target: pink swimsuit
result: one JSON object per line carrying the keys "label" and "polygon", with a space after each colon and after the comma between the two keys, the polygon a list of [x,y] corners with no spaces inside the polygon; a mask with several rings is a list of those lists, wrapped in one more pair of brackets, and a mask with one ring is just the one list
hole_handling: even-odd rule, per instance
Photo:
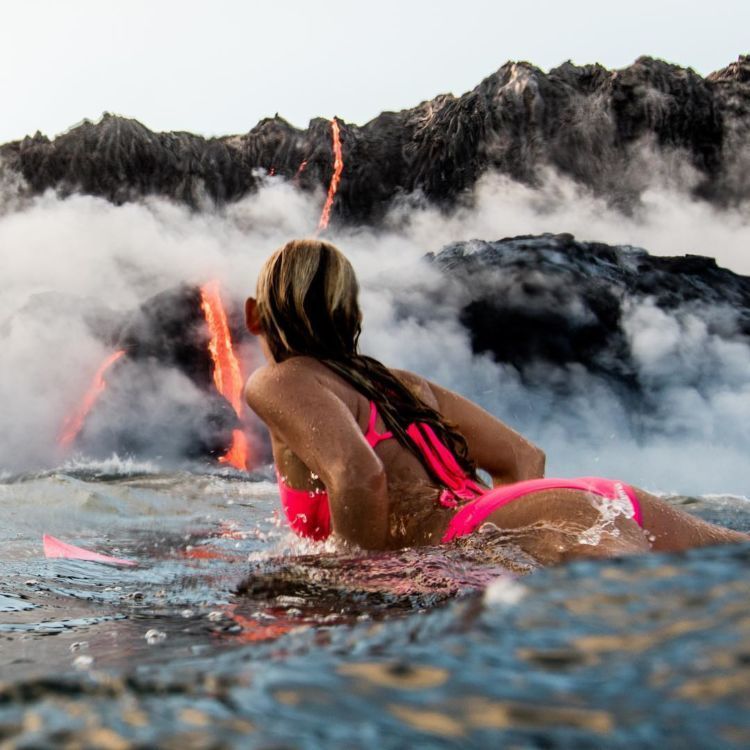
{"label": "pink swimsuit", "polygon": [[[635,522],[642,527],[642,515],[640,505],[633,488],[621,482],[596,477],[532,479],[488,490],[467,477],[454,456],[427,424],[411,424],[406,432],[418,447],[444,486],[439,499],[442,506],[459,509],[451,520],[441,541],[445,543],[471,533],[486,520],[491,513],[509,503],[531,493],[552,489],[573,489],[595,494],[610,500],[625,499],[631,503]],[[331,531],[328,497],[326,490],[310,491],[295,489],[287,486],[277,469],[277,475],[282,505],[291,527],[298,535],[317,540],[327,539]],[[375,403],[371,401],[368,428],[363,437],[373,449],[382,441],[393,437],[391,432],[378,433],[375,426],[378,415]]]}

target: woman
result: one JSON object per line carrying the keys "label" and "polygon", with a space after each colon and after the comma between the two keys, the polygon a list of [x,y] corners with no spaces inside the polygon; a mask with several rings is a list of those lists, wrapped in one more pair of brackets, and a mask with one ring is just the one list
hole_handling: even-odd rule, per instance
{"label": "woman", "polygon": [[[301,535],[323,540],[332,532],[342,540],[370,550],[450,542],[489,522],[503,530],[516,544],[544,564],[582,556],[605,556],[653,550],[673,550],[750,538],[699,520],[640,490],[602,478],[542,480],[545,458],[541,450],[472,402],[413,373],[390,369],[357,351],[361,322],[357,282],[351,265],[333,245],[317,240],[292,240],[265,262],[257,283],[257,297],[246,300],[247,329],[259,337],[268,364],[254,372],[246,384],[246,401],[269,427],[282,500],[291,527]],[[490,476],[495,489],[486,488],[476,474],[480,468]]]}

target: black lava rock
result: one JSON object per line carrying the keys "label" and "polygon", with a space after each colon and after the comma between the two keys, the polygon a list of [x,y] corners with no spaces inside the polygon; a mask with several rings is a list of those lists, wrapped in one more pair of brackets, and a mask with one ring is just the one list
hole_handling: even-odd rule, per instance
{"label": "black lava rock", "polygon": [[653,256],[638,248],[577,241],[569,234],[522,236],[489,242],[475,240],[453,244],[427,258],[444,272],[448,283],[458,287],[453,296],[461,300],[460,319],[470,332],[474,352],[489,352],[497,361],[512,364],[523,374],[536,364],[557,365],[578,364],[624,387],[639,389],[638,374],[622,323],[626,306],[646,301],[678,318],[686,312],[717,306],[731,311],[732,323],[718,334],[750,345],[750,279],[719,267],[713,259],[699,256],[667,257]]}
{"label": "black lava rock", "polygon": [[[679,151],[698,173],[695,194],[718,203],[742,202],[750,195],[748,171],[737,159],[750,145],[750,56],[743,56],[726,68],[703,78],[693,71],[644,56],[622,70],[610,71],[599,65],[576,66],[568,62],[546,73],[527,62],[508,62],[464,96],[440,95],[409,110],[383,113],[361,127],[339,121],[345,166],[333,215],[340,221],[377,222],[396,196],[419,194],[436,204],[451,205],[462,199],[483,173],[494,170],[533,185],[550,166],[626,209],[636,201],[649,179],[631,164],[643,145],[668,155]],[[262,174],[271,173],[293,180],[304,191],[328,185],[333,164],[329,122],[314,118],[305,130],[297,129],[278,116],[263,120],[246,134],[207,139],[187,132],[154,133],[135,120],[105,114],[97,124],[87,120],[51,141],[40,133],[0,147],[4,167],[22,174],[32,194],[53,188],[63,195],[78,191],[120,203],[151,195],[167,196],[195,207],[232,202],[256,189]]]}

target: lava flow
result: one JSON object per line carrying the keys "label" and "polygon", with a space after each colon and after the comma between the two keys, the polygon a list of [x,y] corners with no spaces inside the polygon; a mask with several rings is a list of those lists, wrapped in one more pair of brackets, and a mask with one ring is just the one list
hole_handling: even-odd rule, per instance
{"label": "lava flow", "polygon": [[[213,378],[217,390],[227,399],[234,409],[238,417],[241,417],[243,381],[239,363],[234,351],[226,315],[219,292],[218,281],[211,281],[201,287],[201,305],[210,333],[209,351],[214,364]],[[249,453],[247,438],[242,430],[236,429],[233,433],[232,445],[227,453],[218,460],[223,463],[228,463],[236,468],[243,470],[247,468]]]}
{"label": "lava flow", "polygon": [[67,447],[73,444],[83,426],[85,420],[100,395],[106,387],[104,376],[105,372],[119,359],[125,354],[125,350],[118,350],[107,357],[97,370],[90,386],[78,410],[69,416],[65,421],[58,442],[61,446]]}
{"label": "lava flow", "polygon": [[337,119],[334,117],[331,121],[331,128],[334,158],[334,168],[328,190],[327,198],[322,211],[319,222],[318,227],[319,232],[326,229],[329,223],[332,206],[338,189],[344,165],[340,135],[340,130]]}

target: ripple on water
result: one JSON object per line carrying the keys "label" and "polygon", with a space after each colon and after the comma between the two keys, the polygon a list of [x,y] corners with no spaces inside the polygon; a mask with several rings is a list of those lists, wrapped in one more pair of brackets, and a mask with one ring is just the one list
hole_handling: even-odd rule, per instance
{"label": "ripple on water", "polygon": [[[666,746],[679,740],[740,746],[750,736],[748,690],[750,601],[747,572],[750,545],[620,561],[584,562],[543,571],[491,526],[453,546],[368,555],[294,540],[278,524],[276,490],[267,478],[251,483],[231,474],[151,473],[130,467],[123,475],[89,468],[1,484],[15,493],[13,507],[0,508],[8,537],[19,542],[5,545],[0,632],[0,729],[14,740],[50,745],[60,731],[75,744],[96,746],[96,731],[119,733],[123,742],[159,747],[178,734],[226,745],[294,745],[313,735],[321,747],[381,747],[386,736],[399,747],[440,744],[596,747]],[[52,519],[71,530],[65,541],[139,560],[136,570],[41,558],[41,532]],[[745,501],[701,499],[696,509],[749,526]],[[117,498],[118,512],[69,512],[87,491]],[[44,493],[57,487],[59,516],[42,514]]]}
{"label": "ripple on water", "polygon": [[0,593],[0,613],[7,612],[17,612],[33,609],[37,606],[23,598]]}

